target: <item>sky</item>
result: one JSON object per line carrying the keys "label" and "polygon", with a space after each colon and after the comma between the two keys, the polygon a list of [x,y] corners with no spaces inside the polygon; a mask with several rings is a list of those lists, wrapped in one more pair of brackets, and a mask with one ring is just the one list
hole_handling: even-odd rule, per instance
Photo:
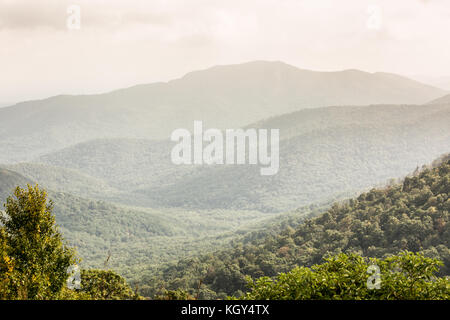
{"label": "sky", "polygon": [[0,106],[31,99],[37,99],[60,94],[87,94],[104,92],[137,84],[171,80],[182,76],[188,72],[217,65],[241,63],[254,60],[282,61],[304,69],[327,71],[358,69],[370,72],[391,72],[423,79],[448,79],[450,85],[450,0],[219,0],[39,0],[0,0]]}

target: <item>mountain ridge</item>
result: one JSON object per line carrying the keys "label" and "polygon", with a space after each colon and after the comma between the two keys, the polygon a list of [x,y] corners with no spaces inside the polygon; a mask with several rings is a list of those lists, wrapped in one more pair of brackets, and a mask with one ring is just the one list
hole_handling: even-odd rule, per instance
{"label": "mountain ridge", "polygon": [[[42,164],[76,170],[107,182],[111,188],[120,188],[132,194],[134,201],[140,205],[154,207],[183,207],[191,209],[233,209],[242,208],[272,212],[284,211],[326,198],[340,196],[335,190],[350,192],[384,181],[391,176],[399,176],[413,170],[418,163],[427,162],[450,148],[450,128],[446,125],[450,120],[450,104],[446,105],[416,106],[379,105],[359,107],[333,107],[306,109],[260,121],[249,126],[255,128],[280,128],[280,171],[273,177],[261,177],[256,167],[248,165],[232,166],[177,166],[171,163],[170,152],[173,142],[130,139],[106,139],[80,143],[40,157],[33,160]],[[365,181],[360,185],[354,185],[358,181]]]}
{"label": "mountain ridge", "polygon": [[201,71],[193,71],[178,79],[134,86],[105,93],[90,95],[61,95],[39,100],[24,102],[0,109],[0,148],[6,151],[0,154],[0,162],[28,161],[37,156],[81,142],[99,138],[130,138],[163,139],[168,137],[174,129],[191,126],[194,120],[202,120],[206,126],[220,129],[241,127],[263,119],[307,108],[323,107],[333,105],[365,105],[385,103],[394,104],[421,104],[444,95],[445,91],[400,76],[383,73],[369,73],[355,70],[331,72],[305,70],[280,62],[257,61],[242,64],[218,66]]}
{"label": "mountain ridge", "polygon": [[[156,270],[147,269],[135,280],[147,296],[154,296],[160,293],[162,289],[184,291],[198,296],[202,299],[210,299],[225,298],[231,295],[240,295],[248,289],[246,277],[274,277],[297,266],[309,266],[322,262],[324,258],[341,253],[356,253],[366,257],[385,257],[405,250],[422,253],[423,255],[441,260],[443,265],[438,274],[448,276],[450,272],[449,226],[450,154],[444,154],[430,164],[412,172],[400,182],[390,184],[382,188],[374,188],[344,201],[336,202],[325,210],[304,216],[301,212],[292,215],[286,226],[279,231],[273,232],[269,229],[258,231],[234,242],[231,248],[183,259],[160,267]],[[197,280],[202,278],[200,287]]]}

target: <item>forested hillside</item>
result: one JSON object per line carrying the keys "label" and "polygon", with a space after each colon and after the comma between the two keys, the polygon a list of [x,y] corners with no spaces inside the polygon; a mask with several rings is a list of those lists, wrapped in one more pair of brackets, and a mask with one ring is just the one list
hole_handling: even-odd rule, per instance
{"label": "forested hillside", "polygon": [[[105,201],[88,199],[64,192],[56,192],[47,188],[49,200],[54,201],[54,210],[56,222],[68,243],[77,248],[79,256],[82,260],[81,266],[101,268],[108,259],[108,266],[118,271],[129,279],[136,279],[136,270],[159,265],[201,252],[210,251],[225,246],[240,233],[246,233],[249,228],[255,228],[275,215],[254,211],[208,210],[187,211],[175,208],[157,209],[119,205]],[[12,171],[0,168],[0,211],[3,210],[3,204],[17,186],[25,187],[36,182]],[[69,171],[70,177],[80,177],[76,173]],[[21,169],[26,170],[31,167],[23,165]],[[49,169],[48,177],[55,177]],[[37,176],[40,171],[34,171]],[[43,171],[49,167],[42,167]],[[89,187],[96,187],[95,183]],[[30,168],[40,167],[35,165]]]}
{"label": "forested hillside", "polygon": [[[404,176],[421,164],[429,162],[450,149],[450,104],[435,106],[396,106],[392,105],[361,107],[337,107],[306,110],[284,115],[251,125],[248,127],[279,128],[281,136],[280,145],[280,170],[275,176],[260,176],[258,167],[249,165],[204,167],[168,185],[136,190],[156,202],[155,206],[182,206],[188,208],[208,208],[251,209],[272,212],[280,212],[294,209],[301,206],[338,197],[348,196],[377,184],[383,184],[390,178]],[[172,182],[173,178],[167,180]]]}
{"label": "forested hillside", "polygon": [[60,192],[70,193],[87,198],[102,198],[108,195],[112,198],[120,194],[119,190],[112,187],[102,180],[83,173],[77,170],[43,164],[33,163],[20,163],[12,165],[5,165],[3,166],[11,171],[21,174],[33,181],[38,181],[40,185],[51,190],[57,190]]}
{"label": "forested hillside", "polygon": [[[28,184],[27,189],[15,188],[13,195],[7,198],[4,211],[0,211],[0,300],[138,300],[146,299],[138,294],[138,287],[132,289],[123,277],[111,270],[80,269],[76,250],[67,243],[55,223],[52,202],[48,201],[46,192]],[[399,255],[383,259],[366,259],[357,254],[343,254],[327,257],[325,263],[308,268],[304,267],[297,268],[286,274],[279,274],[275,280],[268,277],[261,277],[255,281],[248,280],[252,291],[239,298],[264,300],[297,299],[336,299],[423,300],[448,300],[450,295],[449,279],[435,275],[442,263],[440,260],[426,257],[403,250]],[[199,299],[200,290],[195,297],[180,289],[169,291],[165,289],[162,295],[157,295],[155,299]],[[379,268],[379,277],[375,284],[366,272],[376,264]],[[378,287],[376,291],[369,287],[370,282]]]}
{"label": "forested hillside", "polygon": [[[419,105],[358,105],[374,103],[423,103],[441,96],[446,92],[392,74],[368,73],[352,70],[337,72],[316,72],[300,69],[281,63],[254,62],[241,65],[217,67],[189,74],[178,80],[134,87],[105,94],[81,96],[59,96],[38,101],[25,102],[0,110],[0,200],[4,201],[17,185],[39,184],[54,202],[56,222],[70,245],[77,247],[82,266],[97,267],[107,265],[141,286],[143,293],[152,297],[161,287],[194,289],[202,280],[202,297],[215,297],[242,292],[245,287],[244,276],[274,275],[299,263],[308,265],[318,261],[330,250],[357,250],[364,255],[389,253],[382,242],[367,248],[351,247],[356,228],[343,232],[341,228],[321,234],[317,225],[317,243],[308,238],[303,246],[300,238],[290,234],[280,235],[285,226],[297,227],[307,215],[322,213],[332,201],[341,200],[378,185],[384,185],[388,179],[403,177],[422,163],[427,163],[450,149],[450,103]],[[204,128],[260,128],[280,130],[280,169],[275,176],[261,176],[258,165],[177,166],[171,162],[170,153],[174,144],[168,137],[174,128],[192,129],[192,120],[204,120]],[[433,249],[439,257],[446,251],[437,245]],[[214,255],[201,256],[220,249],[218,261]],[[329,244],[335,233],[337,244]],[[235,251],[229,251],[231,240]],[[349,214],[357,208],[349,207]]]}
{"label": "forested hillside", "polygon": [[[17,186],[21,185],[25,185],[32,182],[32,180],[28,179],[16,172],[2,168],[0,168],[0,202],[2,203],[11,193]],[[1,211],[4,208],[0,208]]]}
{"label": "forested hillside", "polygon": [[[21,164],[9,167],[32,178],[49,188],[71,192],[80,195],[115,201],[127,204],[158,208],[180,207],[189,210],[208,209],[255,210],[267,212],[283,212],[314,203],[351,195],[373,185],[385,183],[387,179],[404,176],[418,165],[429,162],[450,149],[450,104],[420,106],[382,105],[362,107],[333,107],[309,109],[279,116],[248,125],[249,128],[274,128],[280,130],[280,170],[275,176],[261,176],[257,165],[226,166],[222,165],[203,166],[175,165],[170,161],[170,151],[174,144],[169,141],[156,141],[141,139],[100,139],[74,145],[35,159],[41,165]],[[106,184],[107,188],[87,188],[80,192],[76,186],[87,177],[91,177],[92,185]],[[76,171],[80,175],[76,176],[68,173]]]}
{"label": "forested hillside", "polygon": [[202,252],[208,252],[227,245],[238,233],[243,234],[274,216],[300,207],[347,198],[376,184],[382,184],[392,177],[402,177],[422,163],[426,163],[450,148],[450,105],[404,106],[335,107],[310,109],[276,117],[250,125],[250,127],[281,128],[280,172],[272,177],[260,177],[257,167],[243,166],[176,166],[170,163],[170,146],[167,142],[138,139],[101,139],[75,145],[36,159],[41,163],[22,163],[5,166],[0,181],[3,199],[18,185],[23,186],[31,181],[49,190],[49,198],[54,200],[56,219],[70,243],[77,247],[85,265],[100,267],[111,253],[109,264],[129,279],[138,280],[138,271]]}
{"label": "forested hillside", "polygon": [[444,264],[440,271],[441,275],[450,275],[450,226],[449,222],[450,200],[450,154],[435,161],[432,166],[417,170],[398,184],[393,184],[381,189],[372,189],[356,198],[334,204],[329,210],[315,218],[308,219],[294,228],[288,227],[281,233],[251,240],[247,243],[236,243],[233,249],[219,251],[189,259],[184,259],[151,273],[142,279],[141,288],[144,295],[152,296],[159,293],[162,289],[175,290],[186,290],[191,294],[198,293],[201,298],[215,298],[230,295],[239,295],[246,290],[246,275],[255,278],[265,276],[273,277],[281,272],[288,272],[296,266],[309,266],[322,262],[325,256],[342,252],[359,254],[364,256],[383,258],[404,250],[422,253],[426,256],[442,260]]}

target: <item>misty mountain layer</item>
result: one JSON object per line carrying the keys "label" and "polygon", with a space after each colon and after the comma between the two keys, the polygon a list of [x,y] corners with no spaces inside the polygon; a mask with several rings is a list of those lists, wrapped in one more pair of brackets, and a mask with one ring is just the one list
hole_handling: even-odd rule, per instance
{"label": "misty mountain layer", "polygon": [[380,73],[368,73],[356,70],[349,70],[334,72],[319,72],[301,69],[279,62],[258,61],[237,65],[219,66],[201,71],[192,72],[179,79],[167,82],[140,85],[103,94],[72,96],[58,96],[42,100],[24,102],[0,110],[0,162],[28,161],[37,156],[77,143],[100,138],[141,138],[155,140],[167,138],[174,129],[190,127],[194,120],[202,120],[206,126],[217,128],[235,128],[266,118],[308,108],[338,105],[403,104],[421,104],[445,95],[445,91],[394,74]]}

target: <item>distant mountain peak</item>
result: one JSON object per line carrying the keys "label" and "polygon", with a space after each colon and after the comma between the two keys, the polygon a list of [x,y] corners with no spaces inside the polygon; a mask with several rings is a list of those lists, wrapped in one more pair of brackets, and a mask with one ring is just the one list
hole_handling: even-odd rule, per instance
{"label": "distant mountain peak", "polygon": [[448,92],[399,76],[381,73],[373,73],[352,69],[340,71],[313,71],[299,68],[283,62],[258,60],[238,64],[217,66],[189,73],[181,78],[167,82],[145,84],[96,95],[62,95],[42,100],[23,102],[13,106],[0,109],[0,148],[4,145],[4,152],[0,154],[0,162],[15,160],[28,161],[30,156],[35,156],[77,143],[98,138],[130,138],[163,139],[169,137],[173,129],[190,127],[194,120],[201,120],[211,128],[233,128],[242,127],[257,121],[307,108],[334,106],[384,104],[423,104]]}

